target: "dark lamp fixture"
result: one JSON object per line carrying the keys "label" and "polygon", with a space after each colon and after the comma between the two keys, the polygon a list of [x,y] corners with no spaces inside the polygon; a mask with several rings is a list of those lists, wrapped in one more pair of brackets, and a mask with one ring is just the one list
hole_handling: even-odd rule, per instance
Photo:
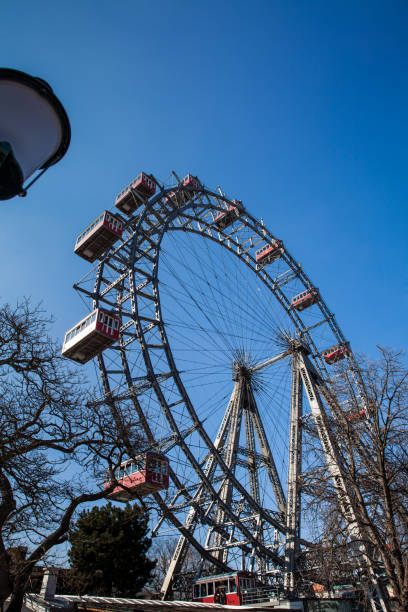
{"label": "dark lamp fixture", "polygon": [[[0,200],[6,200],[18,195],[25,195],[28,188],[52,165],[56,164],[66,154],[70,141],[70,125],[68,117],[62,105],[49,86],[44,80],[13,69],[0,68]],[[37,172],[36,177],[25,187],[24,183]]]}

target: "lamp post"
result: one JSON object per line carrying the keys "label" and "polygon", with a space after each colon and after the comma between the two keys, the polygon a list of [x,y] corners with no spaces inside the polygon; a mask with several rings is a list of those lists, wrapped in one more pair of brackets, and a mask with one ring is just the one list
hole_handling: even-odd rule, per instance
{"label": "lamp post", "polygon": [[[6,200],[18,195],[25,195],[28,188],[52,165],[56,164],[65,154],[69,146],[71,133],[69,119],[62,105],[49,85],[44,80],[13,69],[0,68],[0,200]],[[38,173],[29,184],[23,185],[34,173]]]}

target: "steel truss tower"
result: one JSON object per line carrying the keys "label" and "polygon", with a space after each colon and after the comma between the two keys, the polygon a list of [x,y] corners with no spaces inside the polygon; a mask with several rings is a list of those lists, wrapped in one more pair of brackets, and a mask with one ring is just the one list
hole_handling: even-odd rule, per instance
{"label": "steel truss tower", "polygon": [[[289,598],[296,598],[299,575],[297,563],[302,541],[300,533],[301,520],[302,435],[303,393],[304,389],[331,477],[334,482],[341,510],[352,541],[358,542],[362,563],[366,567],[373,589],[369,596],[373,611],[387,612],[389,608],[380,583],[373,569],[361,530],[357,523],[352,496],[346,486],[339,447],[332,433],[328,417],[319,390],[324,384],[308,357],[309,350],[301,341],[289,339],[290,348],[281,354],[253,367],[244,361],[235,362],[233,368],[235,384],[214,445],[218,452],[222,454],[230,473],[234,475],[237,464],[243,464],[239,456],[239,451],[246,456],[245,466],[248,470],[251,496],[260,505],[258,469],[261,461],[266,467],[280,513],[278,520],[282,521],[279,529],[285,536],[285,550],[284,565],[275,560],[275,567],[281,566],[284,577],[284,587]],[[254,374],[291,354],[292,362],[292,378],[287,496],[286,500],[273,457],[255,399],[253,378]],[[226,521],[225,513],[214,500],[207,499],[201,487],[194,498],[201,507],[207,505],[206,514],[213,513],[216,518],[213,526],[209,528],[204,548],[226,566],[231,547],[237,546],[242,549],[243,561],[248,554],[250,563],[241,568],[256,572],[259,578],[265,581],[270,573],[268,562],[257,547],[246,541],[237,542],[234,538],[234,525]],[[167,597],[174,577],[181,569],[188,547],[188,540],[181,535],[162,587],[162,596]],[[219,485],[218,494],[223,503],[235,512],[243,512],[245,503],[233,504],[233,483],[227,473]],[[255,536],[261,548],[264,544],[263,534],[265,525],[262,514],[256,514],[251,517]],[[192,507],[184,528],[193,532],[198,516]],[[214,476],[215,458],[210,455],[207,460],[205,470],[209,478]],[[246,448],[240,448],[239,442],[242,428],[245,432]],[[255,439],[261,449],[261,454],[257,453]]]}

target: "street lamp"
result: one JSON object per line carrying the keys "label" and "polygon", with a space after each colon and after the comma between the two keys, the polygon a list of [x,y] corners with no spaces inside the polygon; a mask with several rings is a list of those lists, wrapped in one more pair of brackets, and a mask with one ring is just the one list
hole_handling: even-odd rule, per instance
{"label": "street lamp", "polygon": [[[48,84],[44,80],[13,69],[0,68],[0,200],[6,200],[18,195],[25,195],[28,188],[52,165],[58,162],[67,151],[70,141],[70,125],[68,117],[62,105]],[[40,171],[32,181],[23,188],[25,181],[37,171]]]}

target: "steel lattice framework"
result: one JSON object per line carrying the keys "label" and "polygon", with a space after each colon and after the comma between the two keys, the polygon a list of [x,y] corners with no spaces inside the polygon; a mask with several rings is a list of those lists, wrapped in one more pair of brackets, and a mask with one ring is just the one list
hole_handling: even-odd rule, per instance
{"label": "steel lattice framework", "polygon": [[[256,262],[255,250],[278,239],[262,223],[222,193],[202,186],[191,192],[176,176],[170,185],[156,182],[160,190],[127,221],[123,237],[74,288],[91,299],[93,307],[109,307],[121,315],[120,342],[97,357],[104,399],[111,407],[114,418],[119,420],[123,402],[134,410],[149,446],[166,453],[170,459],[170,491],[153,495],[161,516],[153,534],[169,528],[179,531],[179,539],[162,588],[164,599],[182,568],[190,545],[201,555],[202,566],[219,572],[245,567],[266,580],[280,574],[290,595],[296,591],[296,561],[301,545],[301,477],[307,467],[302,460],[303,423],[313,419],[352,537],[359,539],[353,508],[342,472],[340,451],[330,430],[330,413],[330,378],[321,352],[331,345],[347,343],[333,315],[321,297],[310,309],[299,312],[291,306],[292,295],[315,287],[284,244],[279,257],[265,266]],[[376,578],[371,574],[377,593],[372,602],[373,608],[387,609]],[[218,215],[229,212],[228,225],[214,223]],[[357,369],[351,353],[348,357],[350,369]],[[129,456],[135,453],[127,440]]]}

